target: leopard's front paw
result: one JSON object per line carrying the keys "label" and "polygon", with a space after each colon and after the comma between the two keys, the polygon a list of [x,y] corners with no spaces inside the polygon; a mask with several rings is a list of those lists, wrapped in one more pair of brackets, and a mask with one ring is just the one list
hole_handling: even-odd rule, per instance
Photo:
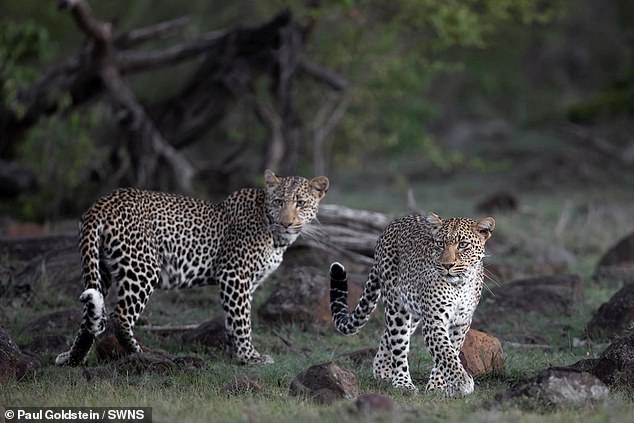
{"label": "leopard's front paw", "polygon": [[262,354],[258,354],[242,360],[240,360],[243,364],[252,365],[260,365],[273,364],[274,360],[271,356]]}
{"label": "leopard's front paw", "polygon": [[408,381],[404,382],[393,382],[393,386],[396,388],[401,389],[408,392],[412,394],[415,394],[419,392],[419,390],[417,386],[412,383],[414,382]]}
{"label": "leopard's front paw", "polygon": [[393,378],[392,383],[394,387],[408,391],[412,393],[416,393],[419,391],[418,387],[414,384],[408,374],[407,376],[398,376]]}
{"label": "leopard's front paw", "polygon": [[472,377],[463,369],[459,376],[447,384],[446,391],[447,395],[452,398],[456,398],[466,396],[472,394],[474,391],[474,381]]}
{"label": "leopard's front paw", "polygon": [[441,372],[435,366],[431,371],[428,382],[426,386],[426,390],[431,391],[435,390],[440,391],[446,391],[446,384],[443,377]]}

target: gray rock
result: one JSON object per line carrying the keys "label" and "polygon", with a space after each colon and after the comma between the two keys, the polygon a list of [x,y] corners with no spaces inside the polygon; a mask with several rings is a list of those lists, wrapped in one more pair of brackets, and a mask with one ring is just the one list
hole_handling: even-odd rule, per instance
{"label": "gray rock", "polygon": [[525,405],[530,405],[535,402],[547,406],[570,405],[583,405],[590,402],[603,400],[607,398],[609,393],[608,387],[599,379],[589,373],[569,368],[550,368],[540,372],[537,376],[518,383],[505,392],[497,395],[499,400],[531,400]]}
{"label": "gray rock", "polygon": [[603,285],[614,287],[620,287],[634,282],[634,232],[623,238],[608,250],[599,261],[595,271],[594,280]]}
{"label": "gray rock", "polygon": [[198,344],[215,349],[223,350],[227,350],[227,343],[224,319],[223,317],[217,317],[208,320],[202,323],[196,328],[192,330],[184,332],[181,337],[183,342],[188,343],[193,343]]}
{"label": "gray rock", "polygon": [[607,385],[619,389],[634,390],[634,333],[630,333],[614,340],[598,358],[588,359],[582,360],[569,367],[589,372],[598,378]]}
{"label": "gray rock", "polygon": [[351,400],[356,398],[359,394],[359,383],[356,374],[350,370],[343,368],[332,362],[312,366],[295,377],[290,386],[289,391],[290,396],[302,397],[310,399],[319,404],[330,404],[338,400],[345,399]]}
{"label": "gray rock", "polygon": [[627,330],[632,328],[634,324],[634,284],[629,284],[624,286],[611,297],[609,301],[603,304],[596,310],[587,326],[587,333],[592,339],[609,338],[623,334]]}
{"label": "gray rock", "polygon": [[17,345],[13,341],[8,333],[2,328],[0,328],[0,383],[4,384],[11,380],[22,380],[28,376],[33,375],[35,371],[39,366],[39,362],[28,355],[22,353]]}
{"label": "gray rock", "polygon": [[507,318],[524,318],[526,313],[536,313],[544,315],[552,315],[569,314],[575,304],[582,300],[584,296],[583,282],[580,276],[575,274],[565,274],[537,277],[518,280],[500,286],[490,287],[490,291],[485,289],[480,303],[474,315],[473,327],[482,328],[487,328],[489,324],[497,322],[500,316]]}
{"label": "gray rock", "polygon": [[[275,324],[284,323],[290,323],[302,325],[306,328],[319,327],[331,327],[330,296],[330,283],[327,268],[297,267],[291,272],[287,272],[278,287],[258,310],[258,315],[262,321]],[[351,275],[349,286],[349,297],[354,305],[362,293],[362,286],[356,279],[356,275]]]}

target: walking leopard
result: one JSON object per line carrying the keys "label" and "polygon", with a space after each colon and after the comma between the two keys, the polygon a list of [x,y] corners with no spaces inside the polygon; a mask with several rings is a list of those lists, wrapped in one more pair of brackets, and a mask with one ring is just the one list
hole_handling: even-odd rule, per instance
{"label": "walking leopard", "polygon": [[374,262],[359,302],[350,314],[347,303],[347,276],[343,266],[335,261],[330,267],[331,289],[331,310],[334,323],[338,331],[346,335],[356,334],[366,323],[382,296],[385,310],[385,329],[373,363],[373,373],[376,378],[390,380],[394,386],[417,391],[409,373],[408,356],[411,336],[420,323],[425,343],[433,358],[434,364],[426,388],[430,390],[441,390],[453,398],[470,394],[474,391],[474,380],[464,369],[459,359],[459,354],[470,326],[474,310],[479,302],[483,283],[483,259],[485,255],[485,245],[495,227],[495,219],[488,217],[477,221],[465,218],[442,219],[431,212],[427,216],[415,215],[402,217],[389,224],[377,241]]}
{"label": "walking leopard", "polygon": [[243,363],[273,363],[272,357],[260,354],[254,347],[251,338],[251,302],[253,293],[282,262],[284,252],[299,236],[304,226],[316,217],[319,203],[329,189],[329,180],[324,175],[309,180],[298,176],[280,177],[268,169],[264,174],[266,185],[264,189],[249,188],[236,191],[219,204],[179,195],[129,188],[119,189],[99,199],[83,214],[80,224],[80,247],[82,278],[86,287],[79,299],[84,303],[82,320],[79,331],[69,351],[59,354],[55,361],[59,365],[78,365],[83,363],[97,335],[104,331],[107,317],[104,300],[112,284],[116,291],[113,324],[119,343],[130,353],[143,351],[133,334],[134,324],[145,308],[154,289],[173,289],[219,284],[228,343],[237,359]]}

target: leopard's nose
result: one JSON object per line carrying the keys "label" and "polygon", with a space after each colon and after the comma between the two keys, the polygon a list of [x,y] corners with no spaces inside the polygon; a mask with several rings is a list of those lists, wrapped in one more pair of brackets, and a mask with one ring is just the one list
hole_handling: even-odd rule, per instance
{"label": "leopard's nose", "polygon": [[454,263],[442,263],[442,265],[446,270],[450,270],[454,265]]}

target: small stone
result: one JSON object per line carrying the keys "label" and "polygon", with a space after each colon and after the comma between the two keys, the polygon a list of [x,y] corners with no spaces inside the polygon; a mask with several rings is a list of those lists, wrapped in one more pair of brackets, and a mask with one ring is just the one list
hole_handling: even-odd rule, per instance
{"label": "small stone", "polygon": [[34,373],[40,363],[28,355],[22,353],[17,345],[13,341],[8,333],[2,328],[0,328],[0,383],[6,383],[12,380],[23,380]]}
{"label": "small stone", "polygon": [[105,380],[110,381],[113,377],[113,370],[103,367],[87,367],[83,369],[82,375],[85,379],[90,382],[92,380]]}
{"label": "small stone", "polygon": [[245,377],[241,378],[238,378],[233,381],[226,384],[222,386],[222,392],[228,395],[232,396],[239,395],[247,393],[252,393],[261,391],[261,386],[259,382]]}
{"label": "small stone", "polygon": [[500,376],[505,375],[504,354],[500,341],[496,338],[485,333],[471,328],[467,333],[460,355],[460,359],[466,371],[473,377],[489,374]]}
{"label": "small stone", "polygon": [[100,361],[115,361],[126,355],[127,351],[122,347],[115,335],[106,335],[108,336],[103,336],[98,339],[95,345],[95,353],[97,357]]}
{"label": "small stone", "polygon": [[115,363],[115,368],[119,371],[124,373],[126,372],[138,374],[147,373],[166,374],[174,371],[178,369],[178,365],[174,362],[170,356],[166,354],[157,352],[143,352],[126,355]]}
{"label": "small stone", "polygon": [[332,362],[312,366],[295,377],[290,386],[289,391],[289,395],[307,398],[312,400],[319,404],[330,404],[338,400],[345,399],[351,400],[355,398],[359,395],[359,384],[357,376],[350,370],[343,368]]}
{"label": "small stone", "polygon": [[181,337],[183,342],[199,344],[210,348],[224,350],[227,346],[226,339],[224,317],[217,317],[208,320],[200,324],[197,328],[183,333]]}
{"label": "small stone", "polygon": [[188,355],[178,356],[173,359],[174,363],[180,367],[190,369],[200,369],[206,367],[206,360],[198,355]]}
{"label": "small stone", "polygon": [[368,414],[378,412],[390,412],[394,410],[396,405],[393,399],[387,396],[375,393],[370,393],[359,396],[355,402],[355,405],[360,413]]}

